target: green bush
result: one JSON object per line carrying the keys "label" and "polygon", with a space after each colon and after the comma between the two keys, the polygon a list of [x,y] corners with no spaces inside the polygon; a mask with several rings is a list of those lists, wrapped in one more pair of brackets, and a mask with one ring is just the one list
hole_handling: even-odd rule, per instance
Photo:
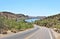
{"label": "green bush", "polygon": [[23,20],[16,21],[15,19],[11,19],[1,18],[0,16],[0,30],[5,28],[6,29],[10,30],[13,29],[20,31],[18,30],[24,30],[30,28],[32,28],[34,26],[30,23],[28,23]]}
{"label": "green bush", "polygon": [[60,32],[60,14],[56,14],[58,15],[49,16],[43,19],[35,21],[34,23],[38,25],[43,26],[50,28],[55,28],[57,30],[54,30]]}

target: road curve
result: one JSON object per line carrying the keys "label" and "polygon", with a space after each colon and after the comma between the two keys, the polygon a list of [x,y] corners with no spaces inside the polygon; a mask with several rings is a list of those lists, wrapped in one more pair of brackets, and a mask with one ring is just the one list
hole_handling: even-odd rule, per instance
{"label": "road curve", "polygon": [[42,27],[40,28],[39,26],[35,25],[34,24],[34,29],[21,33],[20,33],[13,35],[2,38],[0,38],[1,39],[54,39],[52,35],[51,34],[50,30],[48,28]]}
{"label": "road curve", "polygon": [[52,35],[52,34],[49,28],[43,27],[40,28],[40,29],[33,34],[27,37],[26,39],[55,39]]}
{"label": "road curve", "polygon": [[18,33],[13,35],[1,38],[0,39],[24,39],[28,36],[32,34],[38,30],[39,30],[39,27],[38,26],[34,26],[34,28],[33,29],[22,33]]}

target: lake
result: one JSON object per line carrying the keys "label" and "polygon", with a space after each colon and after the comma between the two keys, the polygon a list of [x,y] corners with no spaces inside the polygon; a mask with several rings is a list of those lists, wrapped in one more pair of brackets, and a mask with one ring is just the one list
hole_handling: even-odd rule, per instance
{"label": "lake", "polygon": [[33,22],[40,19],[35,19],[37,18],[33,19],[28,19],[24,21],[31,22]]}

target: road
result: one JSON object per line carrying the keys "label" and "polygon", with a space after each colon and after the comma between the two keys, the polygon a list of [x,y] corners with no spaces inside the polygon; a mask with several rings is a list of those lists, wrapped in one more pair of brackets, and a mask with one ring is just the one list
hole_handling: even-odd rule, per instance
{"label": "road", "polygon": [[50,30],[50,29],[43,27],[42,27],[33,34],[27,37],[26,39],[55,39]]}
{"label": "road", "polygon": [[50,29],[43,27],[40,28],[39,26],[35,25],[33,26],[35,26],[34,29],[21,33],[18,33],[14,35],[9,36],[2,38],[0,38],[1,39],[54,39],[51,33]]}

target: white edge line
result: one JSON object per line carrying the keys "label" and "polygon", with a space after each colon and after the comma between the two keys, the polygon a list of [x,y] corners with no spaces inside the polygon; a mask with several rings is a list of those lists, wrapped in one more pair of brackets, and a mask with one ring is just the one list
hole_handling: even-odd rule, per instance
{"label": "white edge line", "polygon": [[48,30],[49,34],[51,39],[53,39],[52,35],[50,30]]}

